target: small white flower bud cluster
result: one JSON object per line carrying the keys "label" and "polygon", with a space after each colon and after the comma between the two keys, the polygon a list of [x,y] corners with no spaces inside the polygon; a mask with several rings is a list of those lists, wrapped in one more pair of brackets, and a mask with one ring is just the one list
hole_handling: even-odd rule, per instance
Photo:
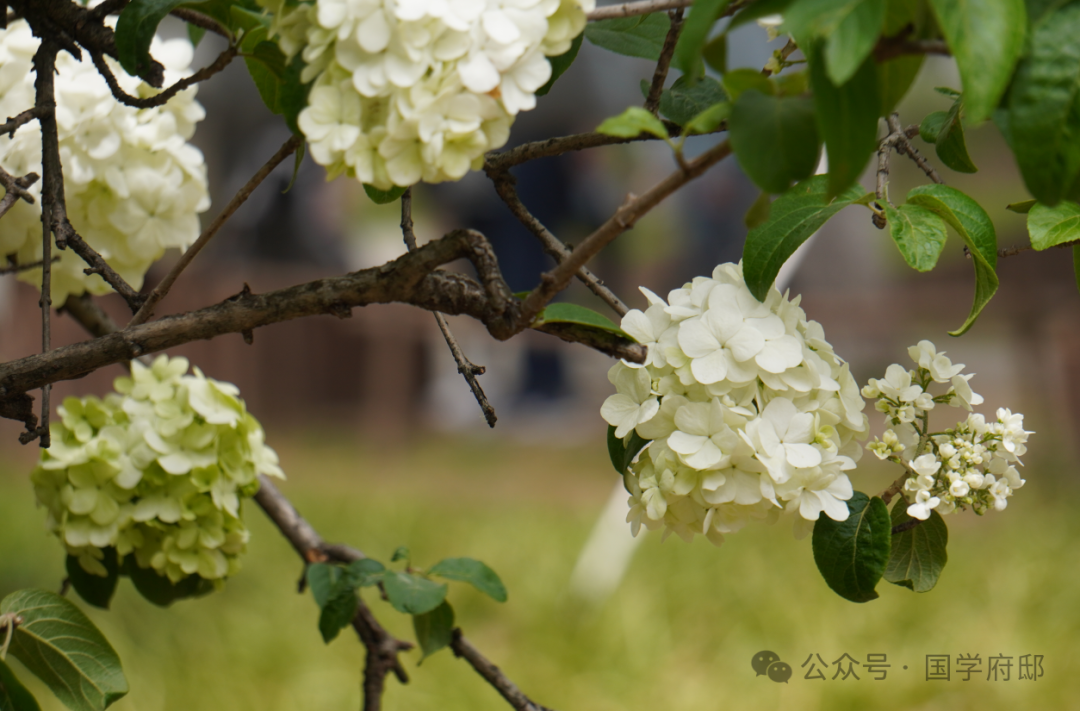
{"label": "small white flower bud cluster", "polygon": [[331,178],[343,172],[381,190],[427,182],[457,180],[482,164],[484,153],[505,145],[514,116],[535,106],[535,92],[549,80],[552,70],[546,57],[564,54],[584,27],[595,0],[337,0],[291,3],[281,0],[259,0],[275,14],[273,28],[284,51],[291,56],[300,53],[306,64],[301,80],[314,82],[306,107],[297,119],[315,161],[326,167]]}
{"label": "small white flower bud cluster", "polygon": [[[64,170],[67,215],[74,229],[134,288],[139,288],[150,265],[169,248],[186,248],[201,232],[197,214],[209,208],[206,169],[201,152],[188,142],[205,111],[194,99],[196,87],[184,90],[162,107],[141,110],[118,103],[88,57],[81,62],[64,51],[57,56],[55,86],[60,155]],[[0,116],[14,116],[36,104],[32,58],[39,44],[26,22],[19,19],[0,32]],[[38,199],[32,206],[19,199],[4,218],[0,238],[0,259],[12,254],[20,264],[42,260],[41,180],[28,189]],[[52,301],[61,305],[69,294],[106,293],[112,289],[97,275],[85,275],[86,263],[71,250],[52,250],[61,260],[52,266]],[[41,131],[36,121],[20,127],[13,136],[0,136],[0,167],[19,177],[33,171],[41,176]],[[155,37],[151,51],[166,67],[165,78],[167,85],[191,73],[192,45],[184,39],[161,41]],[[145,98],[159,91],[125,73],[111,58],[106,57],[120,86],[129,94]],[[40,269],[21,272],[19,278],[41,286]]]}
{"label": "small white flower bud cluster", "polygon": [[698,533],[719,545],[724,533],[736,531],[752,519],[774,519],[782,511],[798,512],[796,534],[805,536],[822,512],[838,522],[847,519],[852,486],[845,472],[855,467],[868,426],[862,398],[845,362],[834,353],[819,324],[808,320],[799,305],[772,288],[764,303],[756,301],[744,282],[741,265],[726,264],[670,293],[667,302],[643,288],[650,305],[645,311],[632,310],[623,317],[621,328],[649,349],[645,367],[618,362],[608,374],[618,393],[605,400],[600,412],[621,439],[635,435],[649,441],[624,477],[631,509],[627,518],[635,535],[643,524],[647,529],[665,528],[665,536],[673,532],[688,540]]}
{"label": "small white flower bud cluster", "polygon": [[44,452],[31,476],[38,502],[48,510],[48,526],[88,573],[105,576],[103,548],[115,547],[119,561],[132,554],[138,566],[152,570],[174,582],[195,574],[216,582],[236,572],[249,535],[240,515],[241,501],[258,491],[258,474],[283,477],[275,452],[265,445],[262,427],[246,410],[235,386],[206,378],[197,368],[187,376],[188,360],[159,356],[149,368],[133,361],[131,377],[117,378],[114,392],[102,400],[95,397],[67,398],[58,410],[61,420],[51,425],[52,446]]}
{"label": "small white flower bud cluster", "polygon": [[[972,413],[953,428],[937,434],[928,432],[929,413],[938,403],[966,409],[982,403],[984,398],[972,391],[968,383],[973,374],[962,375],[963,364],[954,364],[928,340],[909,348],[909,355],[918,367],[909,371],[897,363],[888,367],[885,379],[873,380],[862,390],[864,396],[879,398],[876,408],[884,413],[893,427],[867,447],[879,457],[900,463],[911,472],[901,491],[910,503],[906,513],[914,518],[926,521],[932,510],[945,514],[970,507],[980,515],[989,509],[1004,510],[1011,493],[1025,484],[1016,468],[1026,450],[1026,441],[1031,432],[1023,430],[1023,416],[1002,408],[997,411],[997,422],[987,423],[983,415]],[[936,384],[950,384],[945,392],[934,396],[929,389]]]}

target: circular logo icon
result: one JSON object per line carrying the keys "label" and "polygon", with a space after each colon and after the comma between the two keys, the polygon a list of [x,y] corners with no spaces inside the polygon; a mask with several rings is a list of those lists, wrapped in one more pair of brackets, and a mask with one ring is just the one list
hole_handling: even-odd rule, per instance
{"label": "circular logo icon", "polygon": [[752,660],[752,667],[758,676],[765,675],[770,665],[780,660],[779,656],[774,652],[765,650],[755,654]]}
{"label": "circular logo icon", "polygon": [[767,676],[773,681],[778,683],[781,682],[787,683],[792,675],[792,669],[789,664],[781,661],[777,661],[770,664],[767,669]]}

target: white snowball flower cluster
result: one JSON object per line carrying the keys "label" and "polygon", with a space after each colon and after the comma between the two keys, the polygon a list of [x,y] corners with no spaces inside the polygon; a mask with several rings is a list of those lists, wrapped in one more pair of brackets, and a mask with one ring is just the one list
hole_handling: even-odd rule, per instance
{"label": "white snowball flower cluster", "polygon": [[283,477],[275,452],[265,445],[262,427],[246,410],[235,386],[206,378],[197,368],[189,376],[187,359],[159,356],[150,368],[133,361],[131,377],[117,378],[114,392],[102,400],[95,397],[67,398],[58,410],[62,420],[51,425],[52,443],[31,475],[38,502],[48,509],[48,526],[88,572],[105,576],[103,548],[115,547],[119,561],[131,554],[139,567],[156,571],[174,583],[194,574],[216,582],[237,571],[249,534],[240,516],[241,500],[258,491],[258,474]]}
{"label": "white snowball flower cluster", "polygon": [[[67,215],[75,229],[133,288],[140,288],[147,269],[169,248],[184,248],[198,237],[200,227],[197,214],[209,208],[206,169],[201,152],[188,142],[205,111],[194,99],[195,86],[183,91],[162,107],[141,110],[118,103],[88,57],[80,62],[64,51],[58,55],[55,85],[61,160],[64,168]],[[35,105],[32,59],[39,43],[25,21],[19,20],[0,31],[0,115],[13,116]],[[32,206],[20,200],[4,218],[0,238],[0,261],[11,254],[21,263],[38,262],[42,258],[40,200]],[[41,172],[41,132],[36,121],[20,127],[14,136],[0,136],[0,165],[14,176]],[[71,250],[59,251],[60,261],[52,266],[52,299],[61,304],[68,294],[107,293],[111,289],[98,275],[86,276],[84,261]],[[186,39],[162,41],[155,38],[151,52],[166,66],[165,81],[170,84],[190,73],[192,46]],[[107,57],[120,86],[129,94],[146,98],[159,91],[126,73]],[[40,270],[22,272],[19,278],[41,285]],[[29,190],[38,199],[42,185],[39,180]]]}
{"label": "white snowball flower cluster", "polygon": [[650,305],[645,311],[632,310],[623,317],[621,328],[649,348],[645,367],[618,362],[608,374],[618,393],[605,400],[600,413],[621,439],[636,436],[648,441],[624,476],[631,509],[628,518],[635,536],[642,525],[649,529],[664,528],[688,540],[698,533],[719,545],[724,533],[736,531],[752,519],[772,519],[783,510],[796,512],[796,534],[805,536],[822,512],[836,521],[846,520],[853,489],[845,472],[855,467],[868,426],[862,398],[846,363],[834,353],[819,323],[808,320],[797,299],[789,300],[773,287],[764,303],[757,301],[745,285],[740,265],[726,264],[670,293],[667,302],[643,288]]}
{"label": "white snowball flower cluster", "polygon": [[381,190],[417,183],[456,180],[481,166],[485,152],[505,145],[515,114],[535,107],[535,94],[552,76],[548,57],[565,53],[586,24],[585,12],[594,8],[595,0],[317,0],[313,3],[260,0],[276,14],[273,27],[286,54],[300,53],[306,64],[302,81],[315,80],[306,107],[297,118],[314,158],[332,177],[344,172]]}
{"label": "white snowball flower cluster", "polygon": [[[973,374],[962,375],[963,364],[954,364],[928,340],[908,349],[917,368],[909,370],[898,364],[889,365],[884,379],[871,379],[862,392],[867,398],[879,398],[876,407],[885,414],[892,427],[867,447],[882,459],[888,459],[906,467],[910,473],[901,490],[909,503],[907,514],[925,521],[932,511],[945,514],[970,507],[980,514],[990,509],[1004,510],[1011,493],[1025,484],[1015,469],[1025,451],[1029,432],[1023,429],[1023,416],[1002,408],[997,410],[997,421],[989,423],[981,414],[972,413],[953,428],[937,434],[929,431],[929,412],[939,403],[969,410],[984,399],[972,391],[968,383]],[[929,389],[936,384],[948,384],[946,391],[934,396]]]}

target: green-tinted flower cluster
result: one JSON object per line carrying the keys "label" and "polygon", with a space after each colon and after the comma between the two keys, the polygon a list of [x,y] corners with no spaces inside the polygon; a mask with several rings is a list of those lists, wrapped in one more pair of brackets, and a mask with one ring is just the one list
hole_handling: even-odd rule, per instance
{"label": "green-tinted flower cluster", "polygon": [[258,474],[283,477],[275,452],[265,444],[262,426],[245,408],[234,385],[209,379],[197,368],[188,375],[188,359],[159,356],[150,368],[133,361],[131,377],[117,378],[114,392],[106,397],[67,398],[58,410],[61,420],[51,425],[52,446],[45,451],[31,476],[39,503],[48,509],[48,526],[87,572],[106,576],[103,548],[114,547],[121,562],[130,555],[139,567],[152,569],[174,583],[194,574],[216,582],[237,571],[249,534],[240,516],[241,501],[258,491]]}

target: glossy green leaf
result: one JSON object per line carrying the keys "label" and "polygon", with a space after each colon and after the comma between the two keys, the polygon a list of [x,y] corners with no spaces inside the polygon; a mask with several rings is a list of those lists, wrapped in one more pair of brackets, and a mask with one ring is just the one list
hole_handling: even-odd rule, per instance
{"label": "glossy green leaf", "polygon": [[702,53],[702,57],[706,65],[721,75],[727,73],[727,33],[721,33],[707,43],[703,49]]}
{"label": "glossy green leaf", "polygon": [[878,64],[876,69],[880,103],[879,115],[886,116],[893,112],[912,86],[926,58],[922,55],[907,55],[894,58]]}
{"label": "glossy green leaf", "polygon": [[0,604],[0,613],[15,613],[24,619],[13,635],[9,652],[48,686],[64,705],[73,711],[101,711],[128,693],[128,684],[117,655],[103,635],[73,603],[51,592],[40,590],[21,590],[8,595]]}
{"label": "glossy green leaf", "polygon": [[749,229],[753,229],[765,223],[769,218],[772,200],[769,192],[763,191],[753,203],[744,216],[744,224]]}
{"label": "glossy green leaf", "polygon": [[878,496],[871,499],[861,492],[855,492],[847,504],[850,514],[844,522],[837,522],[822,513],[814,526],[812,544],[815,561],[820,572],[830,588],[846,599],[855,602],[865,602],[879,597],[875,587],[882,576],[891,551],[891,518],[887,507]]}
{"label": "glossy green leaf", "polygon": [[809,80],[807,71],[792,71],[779,75],[775,75],[769,79],[776,86],[776,94],[780,96],[801,96],[809,93]]}
{"label": "glossy green leaf", "polygon": [[968,119],[974,123],[979,123],[988,118],[1003,96],[1023,47],[1027,23],[1027,15],[1023,0],[928,0],[960,71]]}
{"label": "glossy green leaf", "polygon": [[364,183],[363,186],[365,193],[374,203],[382,205],[391,203],[399,199],[408,188],[407,187],[395,186],[388,190],[382,190],[371,185]]}
{"label": "glossy green leaf", "polygon": [[675,49],[672,62],[673,66],[678,69],[689,79],[700,77],[702,70],[702,53],[713,27],[732,0],[695,0],[691,6],[684,22]]}
{"label": "glossy green leaf", "polygon": [[794,0],[756,0],[732,18],[725,31],[729,33],[740,26],[767,16],[777,14],[784,14],[788,7],[792,4]]}
{"label": "glossy green leaf", "polygon": [[205,35],[207,30],[205,28],[189,23],[186,27],[189,39],[193,47],[196,48],[199,44]]}
{"label": "glossy green leaf", "polygon": [[339,566],[322,563],[311,563],[307,568],[305,575],[306,582],[317,604],[321,608],[325,607],[330,598],[335,585],[342,576],[343,572]]}
{"label": "glossy green leaf", "polygon": [[160,575],[151,568],[143,568],[139,567],[134,556],[129,554],[124,560],[121,567],[121,572],[129,577],[137,590],[146,599],[157,606],[166,607],[180,600],[203,596],[214,590],[214,584],[195,573],[175,583],[171,582],[167,577]]}
{"label": "glossy green leaf", "polygon": [[570,323],[610,332],[619,336],[633,341],[634,339],[619,328],[616,324],[606,317],[592,310],[572,303],[558,302],[549,305],[541,312],[533,326],[554,323]]}
{"label": "glossy green leaf", "polygon": [[1073,194],[1080,172],[1080,89],[1080,43],[1075,42],[1080,33],[1080,4],[1070,3],[1033,22],[1026,56],[1020,61],[1009,98],[1008,135],[1025,184],[1033,196],[1044,204],[1053,205]]}
{"label": "glossy green leaf", "polygon": [[286,58],[276,43],[268,40],[268,29],[260,26],[245,33],[240,44],[241,51],[244,55],[245,64],[254,82],[265,105],[276,115],[282,112],[280,94],[286,71]]}
{"label": "glossy green leaf", "polygon": [[357,594],[348,577],[343,575],[336,580],[331,589],[324,605],[322,605],[318,622],[318,627],[324,641],[328,644],[339,635],[341,630],[351,624],[358,606]]}
{"label": "glossy green leaf", "polygon": [[827,196],[828,177],[821,174],[798,183],[771,203],[768,220],[748,233],[743,254],[743,273],[749,288],[756,298],[764,300],[782,265],[800,245],[841,209],[852,204],[864,196],[862,189],[855,185],[833,200]]}
{"label": "glossy green leaf", "polygon": [[381,581],[386,569],[381,562],[368,558],[364,558],[353,562],[347,566],[346,571],[354,587],[366,587],[374,585]]}
{"label": "glossy green leaf", "polygon": [[776,85],[759,71],[745,68],[730,71],[722,77],[723,87],[731,102],[735,102],[744,91],[754,89],[764,94],[771,95],[776,94]]}
{"label": "glossy green leaf", "polygon": [[661,93],[659,105],[659,113],[683,127],[697,116],[714,105],[727,100],[727,95],[719,81],[710,77],[702,77],[696,80],[681,76],[672,85]]}
{"label": "glossy green leaf", "polygon": [[846,1],[837,9],[835,19],[831,19],[824,36],[828,38],[825,50],[826,69],[829,77],[834,84],[839,86],[849,81],[870,54],[881,35],[885,19],[886,5],[885,0],[858,0],[854,2]]}
{"label": "glossy green leaf", "polygon": [[943,185],[932,184],[920,186],[910,191],[907,197],[908,203],[929,209],[943,219],[962,239],[970,252],[975,269],[976,283],[973,305],[965,323],[957,330],[949,333],[955,336],[961,335],[971,327],[982,310],[999,288],[999,279],[996,273],[997,253],[997,241],[995,228],[989,216],[977,202],[959,190]]}
{"label": "glossy green leaf", "polygon": [[667,129],[659,119],[648,111],[640,107],[629,107],[624,112],[617,116],[607,118],[596,128],[597,132],[613,136],[628,138],[635,137],[643,133],[649,134],[665,139],[669,137]]}
{"label": "glossy green leaf", "polygon": [[403,572],[389,571],[383,576],[383,587],[392,606],[400,612],[411,614],[422,614],[433,610],[445,599],[447,591],[447,585],[443,583],[438,583],[421,576]]}
{"label": "glossy green leaf", "polygon": [[660,56],[665,38],[670,28],[670,19],[666,13],[658,12],[634,17],[607,19],[589,23],[584,30],[585,36],[591,43],[615,53],[657,61]]}
{"label": "glossy green leaf", "polygon": [[449,603],[445,601],[429,612],[413,616],[413,622],[415,634],[422,653],[421,662],[432,654],[449,645],[452,639],[454,623],[454,613]]}
{"label": "glossy green leaf", "polygon": [[1006,209],[1013,212],[1021,214],[1025,214],[1029,213],[1031,209],[1038,201],[1034,199],[1030,199],[1006,205]]}
{"label": "glossy green leaf", "polygon": [[563,54],[553,57],[548,57],[551,67],[551,76],[547,82],[535,92],[537,97],[546,95],[550,91],[554,84],[569,68],[575,60],[584,38],[584,33],[576,36],[573,40],[569,49]]}
{"label": "glossy green leaf", "polygon": [[[948,529],[942,517],[935,511],[931,511],[928,519],[910,529],[892,536],[890,555],[883,577],[888,582],[908,588],[916,592],[927,592],[935,586],[947,560]],[[891,511],[891,523],[894,528],[914,520],[906,512],[907,502],[899,496]]]}
{"label": "glossy green leaf", "polygon": [[108,572],[108,576],[100,576],[86,571],[75,556],[67,556],[65,563],[67,575],[72,587],[84,601],[91,605],[104,609],[108,609],[112,597],[115,592],[120,576],[120,568],[117,558],[115,548],[110,547],[103,549],[104,558],[101,562]]}
{"label": "glossy green leaf", "polygon": [[930,271],[935,266],[945,243],[947,233],[945,221],[932,211],[917,205],[905,204],[896,208],[886,205],[885,210],[891,236],[908,265],[919,271]]}
{"label": "glossy green leaf", "polygon": [[742,93],[732,108],[728,126],[731,145],[741,167],[757,186],[770,193],[781,193],[788,189],[792,183],[810,176],[817,165],[820,145],[812,100],[808,98],[768,96],[755,90],[749,90]]}
{"label": "glossy green leaf", "polygon": [[936,143],[938,137],[945,125],[948,119],[949,113],[945,111],[936,111],[927,115],[920,124],[919,128],[920,136],[924,141],[932,144]]}
{"label": "glossy green leaf", "polygon": [[937,155],[946,166],[958,172],[969,173],[977,172],[977,168],[969,156],[966,146],[963,127],[960,116],[962,103],[958,99],[943,120],[936,137],[935,148]]}
{"label": "glossy green leaf", "polygon": [[1026,220],[1032,247],[1037,250],[1042,250],[1079,239],[1080,239],[1080,205],[1074,202],[1063,201],[1052,207],[1039,203],[1031,207]]}
{"label": "glossy green leaf", "polygon": [[498,602],[507,602],[507,592],[499,576],[489,567],[480,561],[469,558],[449,558],[436,563],[427,573],[449,579],[468,583]]}
{"label": "glossy green leaf", "polygon": [[123,69],[132,76],[139,76],[153,85],[154,81],[150,51],[150,46],[158,25],[165,16],[184,1],[182,0],[132,0],[121,12],[116,24],[115,37],[116,55]]}
{"label": "glossy green leaf", "polygon": [[826,146],[829,164],[829,195],[836,195],[850,187],[860,176],[877,146],[878,113],[880,102],[877,91],[877,73],[872,57],[867,59],[850,80],[841,86],[834,85],[825,72],[819,44],[810,54],[810,78],[819,132]]}
{"label": "glossy green leaf", "polygon": [[724,121],[729,119],[731,111],[731,106],[729,102],[723,101],[712,106],[702,111],[685,124],[684,128],[687,135],[704,134],[716,131]]}
{"label": "glossy green leaf", "polygon": [[609,425],[607,439],[609,455],[613,466],[620,476],[624,475],[635,457],[649,441],[642,438],[636,432],[631,432],[628,442],[615,436],[616,427]]}
{"label": "glossy green leaf", "polygon": [[297,124],[298,115],[307,106],[308,94],[314,81],[304,84],[301,80],[302,71],[306,66],[299,52],[287,66],[279,93],[279,107],[287,126],[294,135],[304,137]]}
{"label": "glossy green leaf", "polygon": [[0,711],[40,711],[40,707],[31,693],[23,686],[9,666],[0,658]]}

